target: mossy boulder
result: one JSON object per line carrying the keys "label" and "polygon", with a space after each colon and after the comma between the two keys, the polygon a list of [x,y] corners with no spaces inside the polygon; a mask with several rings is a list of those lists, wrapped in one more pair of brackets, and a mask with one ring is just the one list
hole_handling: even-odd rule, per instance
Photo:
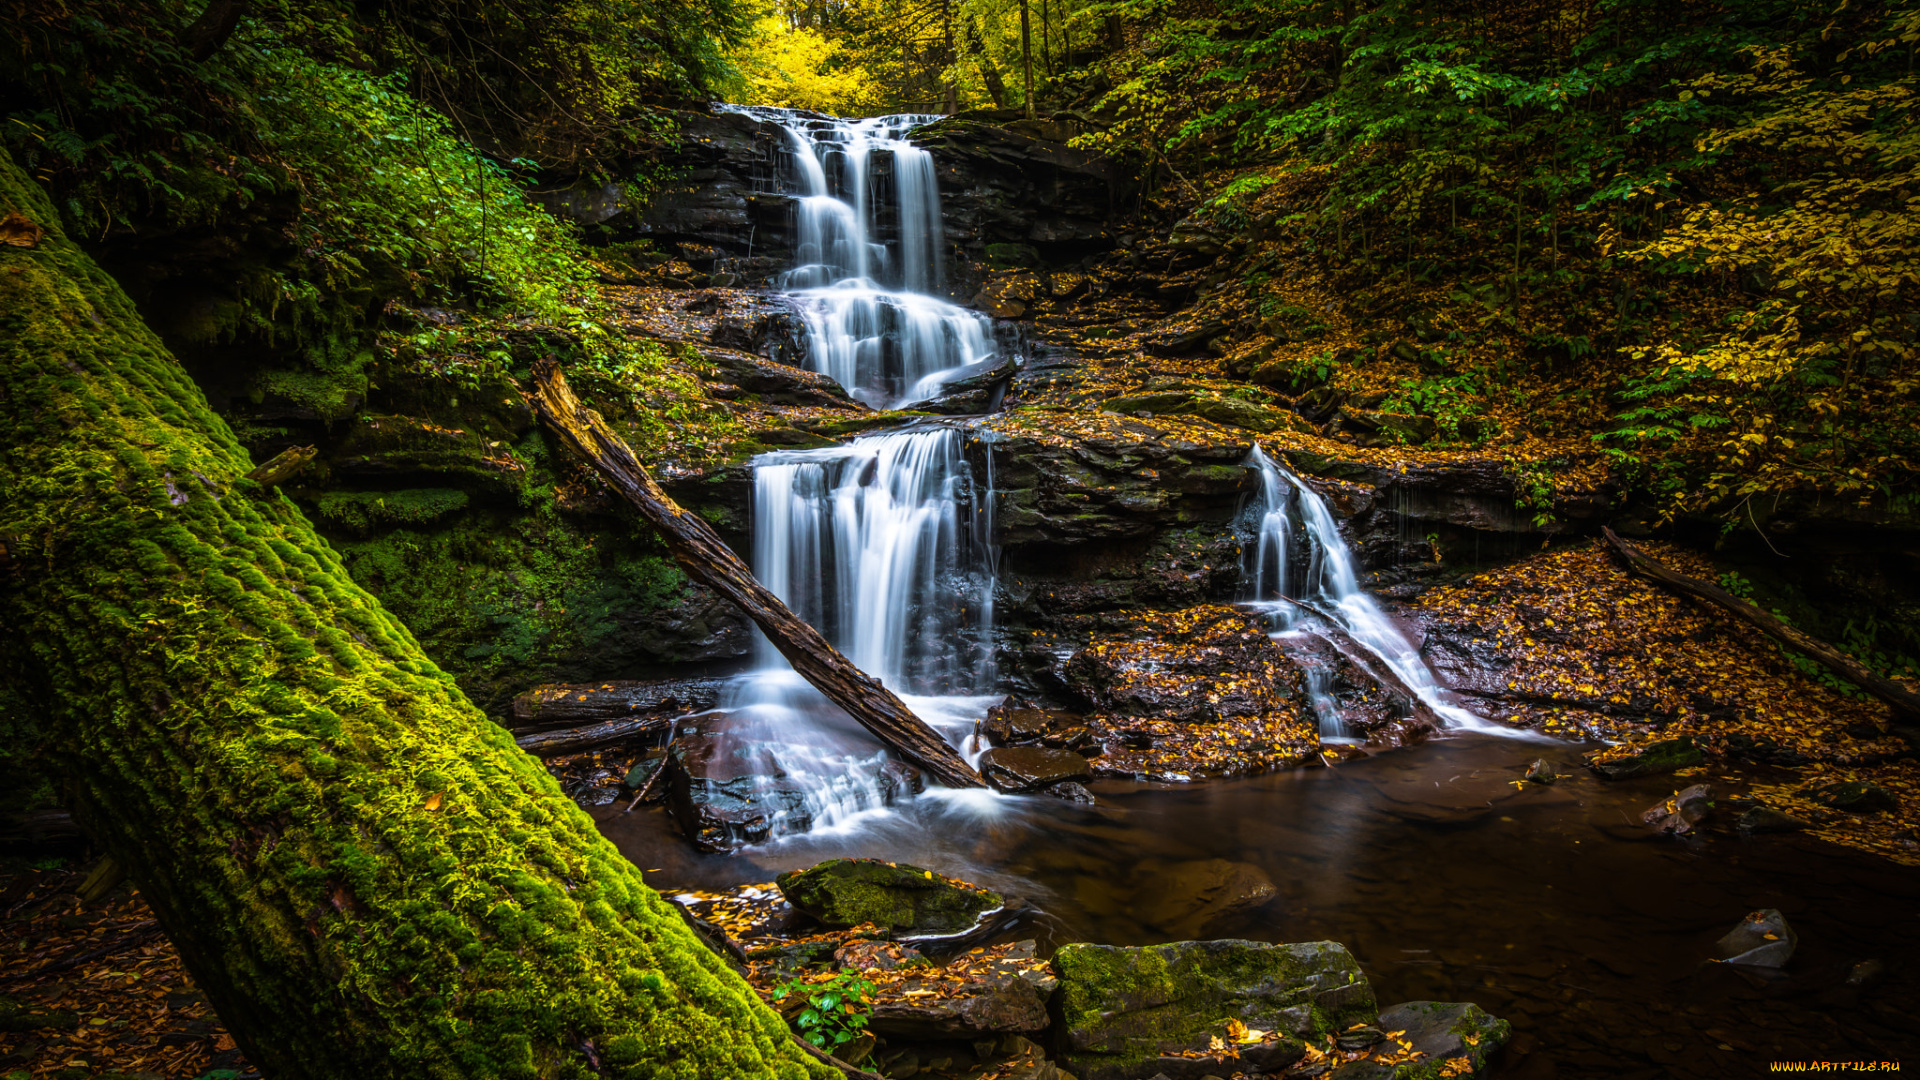
{"label": "mossy boulder", "polygon": [[[1384,1030],[1404,1032],[1398,1037],[1422,1055],[1417,1061],[1396,1066],[1389,1074],[1394,1080],[1435,1080],[1443,1076],[1456,1079],[1481,1076],[1495,1052],[1512,1035],[1510,1022],[1490,1015],[1474,1004],[1417,1001],[1396,1005],[1382,1012],[1377,1026]],[[1456,1063],[1464,1060],[1468,1066],[1464,1070]]]}
{"label": "mossy boulder", "polygon": [[847,927],[870,922],[910,936],[939,936],[959,934],[973,929],[984,916],[1005,906],[1000,894],[943,877],[923,868],[871,859],[836,859],[802,871],[785,872],[775,880],[783,895],[796,908],[828,926]]}
{"label": "mossy boulder", "polygon": [[1143,412],[1155,415],[1191,415],[1223,425],[1263,433],[1279,431],[1312,432],[1312,426],[1294,412],[1261,405],[1235,398],[1211,394],[1176,391],[1165,391],[1116,398],[1106,402],[1105,409],[1124,414]]}
{"label": "mossy boulder", "polygon": [[1634,755],[1590,764],[1593,770],[1606,780],[1622,780],[1670,773],[1702,763],[1705,755],[1696,747],[1692,738],[1684,736],[1651,744]]}
{"label": "mossy boulder", "polygon": [[1181,1057],[1182,1053],[1208,1051],[1213,1038],[1224,1037],[1226,1020],[1237,1019],[1253,1029],[1278,1034],[1278,1039],[1241,1047],[1233,1070],[1277,1072],[1304,1054],[1303,1040],[1376,1020],[1377,1001],[1359,966],[1343,945],[1331,942],[1276,945],[1242,940],[1215,940],[1130,948],[1075,943],[1061,948],[1052,962],[1061,983],[1055,1004],[1062,1062],[1081,1080],[1143,1080],[1163,1072],[1172,1080],[1184,1080],[1227,1071],[1213,1057]]}

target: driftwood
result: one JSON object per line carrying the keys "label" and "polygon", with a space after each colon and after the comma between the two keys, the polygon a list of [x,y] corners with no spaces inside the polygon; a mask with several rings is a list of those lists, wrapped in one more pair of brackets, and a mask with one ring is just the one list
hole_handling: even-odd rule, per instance
{"label": "driftwood", "polygon": [[611,681],[582,684],[548,684],[527,691],[514,698],[512,730],[518,735],[652,714],[682,715],[712,709],[718,702],[724,681],[710,677],[672,680],[638,681]]}
{"label": "driftwood", "polygon": [[852,664],[814,628],[793,614],[779,598],[764,587],[705,520],[680,508],[649,475],[625,441],[607,428],[603,420],[574,397],[554,359],[547,357],[535,361],[533,403],[549,427],[642,513],[689,576],[730,600],[750,616],[800,675],[897,753],[942,784],[953,787],[986,787],[982,777],[890,690]]}
{"label": "driftwood", "polygon": [[1681,592],[1710,602],[1788,646],[1807,655],[1855,686],[1914,718],[1920,718],[1920,696],[1897,683],[1877,675],[1823,642],[1795,629],[1776,617],[1710,583],[1678,572],[1647,555],[1635,545],[1619,537],[1610,529],[1602,529],[1606,540],[1634,573]]}
{"label": "driftwood", "polygon": [[536,732],[518,736],[516,742],[522,750],[539,757],[549,758],[584,752],[629,739],[667,730],[675,718],[669,715],[653,715],[613,720],[576,728]]}

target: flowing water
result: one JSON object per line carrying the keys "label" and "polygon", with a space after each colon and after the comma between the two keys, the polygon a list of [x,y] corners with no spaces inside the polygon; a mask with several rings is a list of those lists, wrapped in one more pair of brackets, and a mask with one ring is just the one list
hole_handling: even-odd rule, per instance
{"label": "flowing water", "polygon": [[812,366],[836,380],[856,399],[876,409],[898,408],[938,396],[945,382],[994,367],[998,357],[990,318],[941,299],[945,245],[933,156],[908,141],[909,132],[941,117],[909,114],[858,120],[833,119],[783,109],[732,106],[728,107],[780,126],[789,140],[788,194],[793,198],[796,262],[778,281],[804,317]]}
{"label": "flowing water", "polygon": [[[1383,665],[1450,727],[1523,737],[1528,735],[1486,721],[1451,700],[1406,634],[1359,583],[1351,554],[1333,515],[1320,495],[1270,458],[1256,443],[1245,463],[1259,476],[1259,492],[1247,513],[1256,535],[1247,552],[1245,602],[1267,613],[1279,627],[1278,638],[1337,630],[1333,643],[1364,668]],[[1338,740],[1346,735],[1330,701],[1330,673],[1321,665],[1306,662],[1308,687],[1324,736]]]}

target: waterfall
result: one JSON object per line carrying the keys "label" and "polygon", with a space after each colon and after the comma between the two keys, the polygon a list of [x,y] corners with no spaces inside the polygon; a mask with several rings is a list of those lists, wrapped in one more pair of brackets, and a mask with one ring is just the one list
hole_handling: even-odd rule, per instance
{"label": "waterfall", "polygon": [[914,129],[941,118],[933,115],[899,115],[847,121],[767,107],[725,106],[781,127],[789,144],[795,231],[795,264],[779,278],[779,285],[797,305],[806,326],[812,367],[841,383],[855,399],[876,409],[897,408],[938,396],[944,383],[963,370],[996,358],[992,320],[933,295],[942,287],[944,238],[933,157],[905,138]]}
{"label": "waterfall", "polygon": [[[989,699],[970,696],[991,686],[994,676],[986,637],[991,628],[994,558],[989,521],[963,455],[963,433],[950,426],[864,437],[839,447],[768,453],[755,460],[752,510],[754,567],[760,581],[860,667],[900,695],[916,713],[957,745],[968,737]],[[732,723],[768,753],[779,787],[804,794],[803,808],[774,823],[773,835],[835,827],[886,802],[880,770],[886,757],[873,740],[800,678],[762,634],[756,652],[756,671],[738,683],[722,706]]]}
{"label": "waterfall", "polygon": [[[1324,614],[1360,648],[1399,677],[1405,685],[1451,727],[1512,733],[1448,701],[1442,687],[1415,647],[1369,593],[1360,588],[1349,549],[1329,508],[1318,494],[1268,457],[1256,442],[1246,462],[1259,476],[1260,492],[1250,515],[1257,536],[1248,553],[1244,576],[1250,586],[1242,599],[1265,606],[1283,600],[1301,600]],[[1341,734],[1325,685],[1309,686],[1324,734]],[[1291,629],[1299,609],[1280,602],[1273,612]],[[1289,543],[1305,539],[1304,566],[1289,557]]]}

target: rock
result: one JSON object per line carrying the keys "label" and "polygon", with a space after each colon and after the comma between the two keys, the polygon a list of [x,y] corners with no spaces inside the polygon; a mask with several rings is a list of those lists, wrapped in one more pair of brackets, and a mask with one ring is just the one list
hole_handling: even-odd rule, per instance
{"label": "rock", "polygon": [[1075,782],[1069,782],[1054,785],[1044,789],[1039,793],[1082,805],[1097,805],[1098,801],[1095,795],[1082,784]]}
{"label": "rock", "polygon": [[1136,920],[1176,938],[1197,938],[1222,919],[1261,907],[1272,900],[1278,890],[1265,872],[1252,864],[1215,858],[1169,863],[1162,860],[1147,860],[1136,865],[1129,879],[1134,894],[1127,910]]}
{"label": "rock", "polygon": [[[1315,1038],[1377,1019],[1373,991],[1346,948],[1334,942],[1277,945],[1221,939],[1132,948],[1073,943],[1060,949],[1052,963],[1061,981],[1056,1003],[1062,1063],[1083,1080],[1143,1080],[1161,1072],[1174,1080],[1191,1080],[1238,1071],[1276,1072],[1304,1055],[1303,1038]],[[1253,1029],[1278,1034],[1273,1041],[1239,1047],[1239,1060],[1230,1062],[1205,1055],[1213,1039],[1222,1036],[1226,1019],[1237,1019]],[[1192,1050],[1200,1057],[1171,1056]]]}
{"label": "rock", "polygon": [[671,812],[682,831],[698,849],[722,853],[741,843],[756,843],[769,839],[776,821],[801,830],[809,825],[805,794],[798,785],[786,779],[767,745],[742,732],[728,717],[707,717],[677,738],[668,749],[665,778]]}
{"label": "rock", "polygon": [[1023,745],[1039,742],[1060,722],[1078,722],[1079,716],[1071,713],[1018,707],[1006,701],[992,707],[982,723],[983,732],[993,746]]}
{"label": "rock", "polygon": [[999,894],[939,876],[922,868],[870,859],[838,859],[824,862],[806,870],[783,873],[775,880],[784,897],[797,909],[828,926],[850,927],[869,922],[914,936],[938,936],[960,934],[972,929],[1006,902]]}
{"label": "rock", "polygon": [[1664,834],[1683,835],[1691,832],[1696,825],[1710,814],[1712,805],[1712,792],[1710,784],[1698,784],[1685,789],[1643,812],[1641,820]]}
{"label": "rock", "polygon": [[1852,781],[1827,786],[1814,793],[1815,800],[1829,807],[1850,813],[1859,814],[1897,811],[1901,808],[1898,799],[1889,789],[1869,783]]}
{"label": "rock", "polygon": [[1035,960],[1035,941],[1001,944],[963,955],[944,968],[928,967],[886,984],[875,996],[868,1028],[893,1040],[974,1039],[984,1036],[1038,1032],[1049,1027],[1047,999],[1058,983],[1048,966]]}
{"label": "rock", "polygon": [[1879,959],[1867,959],[1852,966],[1844,984],[1851,986],[1863,986],[1877,979],[1885,973],[1886,964]]}
{"label": "rock", "polygon": [[1778,909],[1761,909],[1750,914],[1738,925],[1716,943],[1715,950],[1718,958],[1728,963],[1770,968],[1781,968],[1788,962],[1797,945],[1797,936]]}
{"label": "rock", "polygon": [[1223,425],[1264,433],[1283,431],[1312,432],[1312,426],[1291,410],[1277,409],[1217,394],[1199,394],[1188,392],[1160,392],[1111,399],[1102,406],[1112,412],[1129,415],[1144,412],[1153,415],[1194,415]]}
{"label": "rock", "polygon": [[1777,810],[1763,806],[1754,806],[1743,813],[1736,822],[1736,827],[1741,833],[1756,834],[1769,834],[1801,831],[1810,827],[1809,823]]}
{"label": "rock", "polygon": [[1540,784],[1552,784],[1558,779],[1554,766],[1544,758],[1534,760],[1529,766],[1525,775],[1527,781]]}
{"label": "rock", "polygon": [[995,789],[1010,794],[1028,793],[1057,784],[1089,780],[1092,775],[1087,759],[1071,751],[1035,746],[1012,746],[989,749],[980,761],[980,772]]}
{"label": "rock", "polygon": [[1704,756],[1691,737],[1683,737],[1654,743],[1632,756],[1589,765],[1593,770],[1607,780],[1623,780],[1668,773],[1703,763]]}
{"label": "rock", "polygon": [[[1465,1058],[1467,1068],[1444,1073],[1451,1077],[1478,1077],[1493,1055],[1511,1036],[1511,1026],[1508,1021],[1491,1016],[1475,1004],[1417,1001],[1396,1005],[1382,1011],[1377,1026],[1386,1031],[1401,1031],[1398,1041],[1425,1055],[1422,1063],[1451,1063]],[[1344,1071],[1333,1074],[1343,1077]]]}
{"label": "rock", "polygon": [[743,352],[717,348],[703,351],[702,355],[711,367],[711,374],[706,376],[708,381],[724,383],[759,396],[765,403],[799,406],[813,406],[864,411],[866,407],[852,399],[840,384],[825,374],[788,365]]}
{"label": "rock", "polygon": [[833,961],[842,968],[889,971],[915,960],[925,961],[920,952],[908,945],[887,941],[866,940],[851,942],[834,950]]}
{"label": "rock", "polygon": [[972,415],[990,412],[998,407],[1008,382],[1018,370],[1017,358],[1010,355],[1003,359],[989,359],[961,368],[939,385],[934,397],[909,405],[911,409],[945,415]]}

